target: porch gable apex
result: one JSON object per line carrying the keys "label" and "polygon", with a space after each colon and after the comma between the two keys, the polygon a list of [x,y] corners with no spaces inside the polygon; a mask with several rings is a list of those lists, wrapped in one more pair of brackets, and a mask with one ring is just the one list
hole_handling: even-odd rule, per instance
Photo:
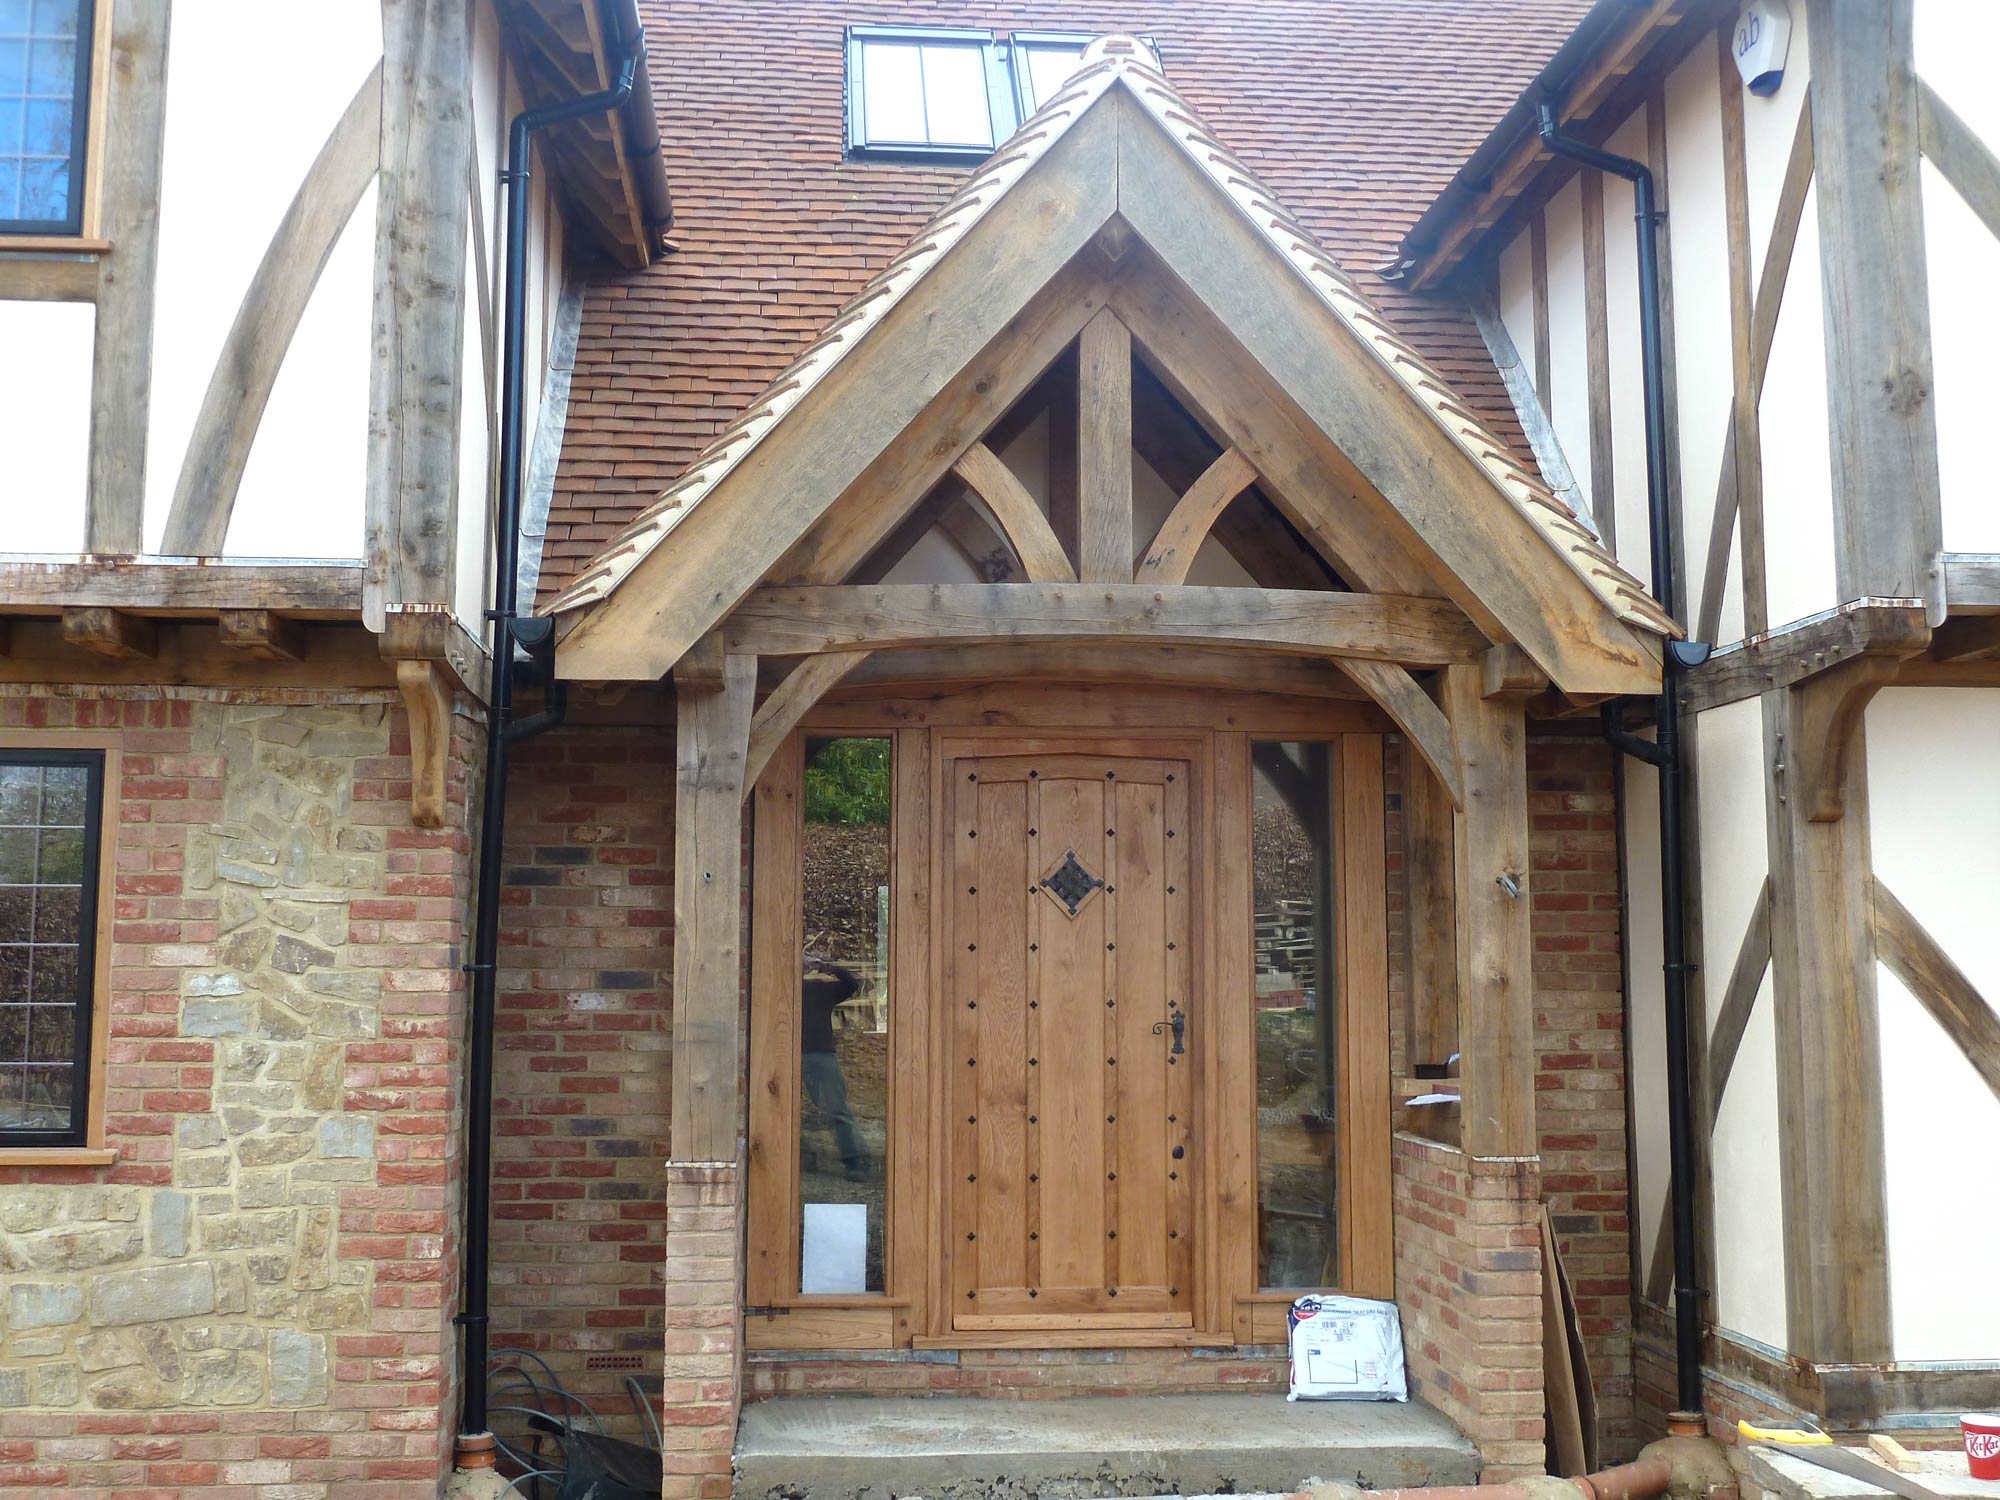
{"label": "porch gable apex", "polygon": [[[565,678],[658,677],[773,572],[910,425],[983,355],[992,374],[976,383],[981,396],[1016,398],[1106,299],[1079,270],[1135,242],[1198,291],[1227,275],[1244,283],[1238,306],[1264,289],[1313,318],[1293,335],[1368,356],[1345,379],[1348,409],[1377,409],[1382,421],[1327,425],[1309,400],[1302,409],[1387,500],[1419,546],[1435,554],[1467,611],[1520,643],[1560,687],[1577,692],[1646,691],[1657,682],[1657,635],[1679,633],[1649,597],[1392,331],[1326,255],[1207,130],[1157,73],[1113,38],[980,172],[712,447],[542,612],[569,616],[558,661]],[[1229,265],[1187,266],[1187,228],[1221,195],[1227,204],[1216,240]],[[979,442],[981,431],[949,429],[948,469]],[[1198,195],[1182,215],[1162,212],[1164,184]],[[1037,329],[1042,342],[1011,359],[993,348]],[[1064,307],[1049,291],[1066,274],[1078,295]],[[794,581],[845,582],[834,572]]]}

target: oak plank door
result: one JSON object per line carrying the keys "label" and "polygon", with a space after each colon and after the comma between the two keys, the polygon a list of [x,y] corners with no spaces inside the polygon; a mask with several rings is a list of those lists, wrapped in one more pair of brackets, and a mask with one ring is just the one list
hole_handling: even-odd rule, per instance
{"label": "oak plank door", "polygon": [[[946,761],[944,975],[953,1044],[947,1058],[950,1134],[950,1302],[955,1330],[1189,1329],[1201,1299],[1196,1282],[1196,1120],[1198,1047],[1190,762],[1138,754],[1064,753],[966,755]],[[1184,1051],[1174,1052],[1179,1018]]]}

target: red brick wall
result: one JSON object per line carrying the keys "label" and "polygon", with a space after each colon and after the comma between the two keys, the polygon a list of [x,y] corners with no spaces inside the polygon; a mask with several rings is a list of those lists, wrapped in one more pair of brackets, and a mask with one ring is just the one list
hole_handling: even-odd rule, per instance
{"label": "red brick wall", "polygon": [[1631,1292],[1624,1038],[1617,833],[1613,757],[1592,727],[1568,736],[1541,732],[1529,740],[1529,780],[1541,1184],[1574,1293],[1598,1399],[1600,1439],[1606,1463],[1630,1458],[1641,1441],[1633,1421]]}
{"label": "red brick wall", "polygon": [[[411,826],[407,728],[392,694],[284,694],[291,702],[259,704],[218,692],[33,690],[0,699],[0,727],[113,730],[123,759],[106,801],[116,819],[109,1042],[104,1066],[110,1167],[0,1167],[9,1287],[35,1283],[79,1297],[77,1317],[26,1336],[11,1328],[3,1365],[28,1383],[0,1417],[0,1493],[225,1496],[280,1492],[304,1500],[428,1500],[437,1493],[456,1419],[452,1317],[457,1289],[462,991],[457,949],[470,884],[464,776],[453,774],[445,829]],[[210,1292],[210,1302],[97,1316],[105,1283],[155,1275]],[[454,763],[477,760],[477,734],[462,717],[454,724]],[[255,867],[217,873],[219,849]]]}
{"label": "red brick wall", "polygon": [[631,1373],[657,1392],[661,1375],[662,1277],[667,1211],[662,1165],[667,1155],[671,964],[673,741],[670,726],[627,729],[568,728],[523,745],[516,753],[510,787],[497,1044],[492,1343],[535,1350],[621,1434],[636,1435],[639,1425],[622,1383]]}

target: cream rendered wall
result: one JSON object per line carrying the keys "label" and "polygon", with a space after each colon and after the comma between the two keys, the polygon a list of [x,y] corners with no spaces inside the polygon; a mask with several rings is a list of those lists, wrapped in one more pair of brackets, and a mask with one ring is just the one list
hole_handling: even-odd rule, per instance
{"label": "cream rendered wall", "polygon": [[[259,0],[207,0],[177,8],[169,57],[144,535],[148,548],[158,548],[193,426],[223,342],[275,229],[334,125],[382,53],[380,13],[376,5],[274,6]],[[372,192],[337,243],[290,348],[252,448],[224,551],[233,555],[359,558],[362,551],[372,290]],[[282,58],[310,58],[310,67],[272,67]]]}
{"label": "cream rendered wall", "polygon": [[95,308],[88,304],[0,301],[0,350],[34,350],[34,359],[0,357],[0,453],[7,454],[8,478],[0,499],[0,553],[79,553],[84,546]]}
{"label": "cream rendered wall", "polygon": [[[1880,975],[1881,1076],[1884,1101],[1891,1297],[1895,1358],[1906,1360],[1991,1359],[2000,1347],[2000,1301],[1989,1295],[2000,1235],[2000,1197],[1982,1189],[1982,1174],[2000,1137],[2000,1103],[1925,1010],[1884,967]],[[1865,724],[1874,874],[1989,1001],[2000,998],[2000,942],[1994,932],[1993,895],[2000,887],[2000,726],[2000,689],[1890,688],[1870,703]]]}
{"label": "cream rendered wall", "polygon": [[1550,387],[1552,425],[1580,494],[1594,517],[1598,499],[1591,492],[1588,343],[1580,176],[1573,176],[1554,196],[1544,209],[1547,260],[1551,373]]}
{"label": "cream rendered wall", "polygon": [[[1607,174],[1604,179],[1605,269],[1615,531],[1617,557],[1623,566],[1650,589],[1652,578],[1649,535],[1650,523],[1637,258],[1634,186],[1621,178]],[[1607,150],[1644,161],[1648,152],[1648,113],[1642,107],[1607,138]]]}
{"label": "cream rendered wall", "polygon": [[[1666,80],[1668,254],[1672,263],[1683,526],[1689,574],[1689,618],[1698,618],[1702,607],[1703,568],[1713,516],[1733,384],[1724,180],[1718,66],[1713,50],[1699,46]],[[1718,630],[1718,644],[1742,636],[1740,555],[1733,543]]]}
{"label": "cream rendered wall", "polygon": [[1498,313],[1533,384],[1538,384],[1541,373],[1535,366],[1534,303],[1530,233],[1524,229],[1499,253],[1497,282]]}
{"label": "cream rendered wall", "polygon": [[[1738,1049],[1716,1122],[1712,1148],[1716,1278],[1713,1308],[1717,1324],[1777,1348],[1786,1344],[1773,983],[1767,970]],[[1699,780],[1698,832],[1701,867],[1702,929],[1700,973],[1711,1037],[1735,961],[1768,869],[1761,702],[1755,697],[1704,712],[1698,718]]]}

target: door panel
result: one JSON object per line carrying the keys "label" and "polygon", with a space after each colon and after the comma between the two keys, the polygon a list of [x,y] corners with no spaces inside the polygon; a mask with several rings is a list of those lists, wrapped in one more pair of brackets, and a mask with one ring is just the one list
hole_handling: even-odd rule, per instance
{"label": "door panel", "polygon": [[955,1326],[966,1330],[1041,1327],[1188,1328],[1194,1307],[1195,1049],[1191,1032],[1177,1055],[1172,1018],[1195,1019],[1190,764],[1177,759],[1062,753],[961,757],[945,762],[951,888],[944,923],[946,997],[955,1045],[948,1060],[952,1131],[952,1302]]}

